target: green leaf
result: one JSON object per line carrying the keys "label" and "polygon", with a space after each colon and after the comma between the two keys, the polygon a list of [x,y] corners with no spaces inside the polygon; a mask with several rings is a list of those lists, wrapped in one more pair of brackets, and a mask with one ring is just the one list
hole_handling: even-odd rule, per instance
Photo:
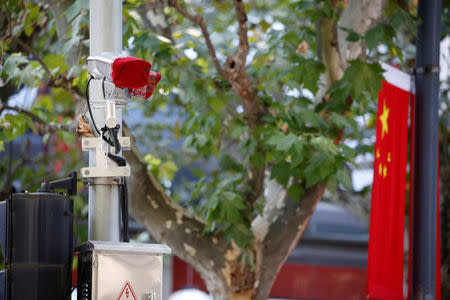
{"label": "green leaf", "polygon": [[195,136],[195,140],[197,145],[200,147],[204,146],[208,141],[208,137],[205,134],[201,133],[197,133],[193,136]]}
{"label": "green leaf", "polygon": [[61,136],[63,140],[66,145],[70,146],[74,144],[76,140],[76,136],[72,133],[64,131],[62,131],[61,134]]}
{"label": "green leaf", "polygon": [[[345,72],[343,78],[339,81],[335,83],[329,91],[329,93],[333,94],[333,100],[339,103],[331,105],[339,105],[342,107],[348,107],[345,102],[346,99],[349,94],[356,101],[360,101],[365,98],[365,95],[369,95],[375,99],[378,91],[381,87],[381,83],[383,70],[378,63],[366,63],[358,59],[352,61],[350,61],[350,65]],[[342,111],[341,109],[336,111]]]}
{"label": "green leaf", "polygon": [[357,124],[354,121],[343,115],[339,114],[333,112],[333,113],[330,114],[329,119],[332,123],[336,125],[337,128],[342,129],[347,128],[345,127],[352,128],[356,128]]}
{"label": "green leaf", "polygon": [[220,113],[225,103],[226,102],[222,101],[224,100],[217,97],[212,97],[214,98],[208,98],[208,104],[216,113]]}
{"label": "green leaf", "polygon": [[33,5],[33,6],[29,11],[26,17],[25,22],[25,35],[29,37],[34,31],[34,26],[32,25],[34,21],[38,18],[40,9],[39,6],[35,5]]}
{"label": "green leaf", "polygon": [[236,199],[239,199],[239,197],[236,197],[231,200],[227,198],[223,198],[225,199],[220,203],[219,216],[220,214],[220,220],[225,223],[238,224],[242,222],[243,218],[240,212],[243,208],[242,209],[243,205],[241,201]]}
{"label": "green leaf", "polygon": [[326,123],[320,115],[320,114],[312,110],[308,110],[303,112],[299,113],[294,116],[300,126],[303,127],[303,126],[311,128],[318,128],[318,129],[326,127],[327,125]]}
{"label": "green leaf", "polygon": [[291,158],[291,163],[293,167],[296,166],[300,165],[303,161],[305,157],[305,148],[304,144],[299,142],[300,143],[295,143],[294,146],[290,152]]}
{"label": "green leaf", "polygon": [[144,160],[145,162],[153,167],[157,167],[161,164],[161,160],[157,158],[150,154],[147,154],[144,156]]}
{"label": "green leaf", "polygon": [[281,151],[287,151],[291,148],[293,144],[299,141],[297,136],[291,133],[290,133],[286,135],[280,132],[278,132],[270,136],[266,142],[266,144],[273,146],[276,150]]}
{"label": "green leaf", "polygon": [[299,201],[301,196],[304,192],[304,190],[302,186],[298,184],[293,184],[288,190],[288,195],[295,201]]}
{"label": "green leaf", "polygon": [[68,93],[65,89],[61,88],[53,88],[51,92],[53,96],[54,102],[61,104],[64,108],[72,106],[74,102],[73,97],[72,95]]}
{"label": "green leaf", "polygon": [[369,30],[368,30],[365,36],[366,43],[369,48],[373,48],[377,46],[383,40],[384,34],[384,28],[383,24],[378,24]]}
{"label": "green leaf", "polygon": [[58,54],[49,54],[44,57],[43,60],[45,63],[52,71],[57,69],[58,72],[65,72],[69,70],[69,67],[65,61],[66,57],[62,55]]}
{"label": "green leaf", "polygon": [[29,64],[29,60],[25,57],[23,56],[19,53],[13,53],[12,55],[6,56],[3,66],[0,66],[1,70],[1,74],[6,76],[6,83],[13,80],[18,80],[17,84],[21,83],[22,76],[23,74],[20,66],[23,70],[23,66]]}
{"label": "green leaf", "polygon": [[282,162],[276,163],[271,169],[271,179],[276,179],[281,185],[286,186],[289,180],[290,176],[289,169],[289,165],[287,162],[283,161]]}
{"label": "green leaf", "polygon": [[42,96],[40,96],[34,106],[35,109],[43,108],[46,112],[52,112],[53,110],[53,104],[52,99],[50,96],[46,95]]}
{"label": "green leaf", "polygon": [[349,73],[350,75],[348,79],[352,78],[351,79],[352,85],[351,93],[354,98],[358,98],[362,93],[367,92],[371,93],[376,98],[376,94],[381,87],[382,74],[383,70],[378,63],[365,63],[359,60],[355,60],[350,62]]}
{"label": "green leaf", "polygon": [[5,150],[4,145],[4,141],[2,140],[0,140],[0,152],[6,151]]}
{"label": "green leaf", "polygon": [[361,39],[361,36],[355,32],[353,31],[351,31],[347,36],[346,40],[350,42],[356,42]]}
{"label": "green leaf", "polygon": [[305,174],[307,174],[306,181],[306,188],[310,187],[318,183],[325,183],[328,177],[335,172],[335,166],[333,165],[334,161],[334,157],[327,153],[321,153],[312,156],[312,157],[308,162],[307,166],[304,171]]}
{"label": "green leaf", "polygon": [[293,3],[298,9],[302,11],[305,10],[309,9],[314,8],[318,5],[317,4],[315,1],[307,0],[301,0]]}
{"label": "green leaf", "polygon": [[20,72],[21,76],[22,79],[25,86],[32,87],[34,86],[36,77],[34,71],[33,73],[33,68],[31,64],[29,64]]}
{"label": "green leaf", "polygon": [[88,72],[87,68],[83,69],[82,69],[79,75],[73,79],[73,85],[79,89],[77,90],[84,91],[88,78]]}
{"label": "green leaf", "polygon": [[18,136],[23,136],[25,133],[29,128],[29,117],[26,116],[22,114],[10,115],[12,114],[5,114],[2,121],[0,125],[4,129],[7,140],[11,140],[16,138]]}
{"label": "green leaf", "polygon": [[77,0],[65,11],[65,15],[69,21],[73,19],[75,17],[83,10],[88,10],[89,8],[89,0]]}
{"label": "green leaf", "polygon": [[271,26],[272,25],[268,23],[263,19],[260,23],[259,21],[259,26],[260,26],[263,32],[267,32],[267,31]]}
{"label": "green leaf", "polygon": [[175,138],[178,142],[179,141],[181,137],[181,133],[179,123],[178,121],[175,121],[174,132]]}
{"label": "green leaf", "polygon": [[243,224],[241,224],[237,223],[227,227],[225,231],[225,235],[228,242],[234,241],[237,245],[239,247],[242,249],[246,248],[249,244],[250,246],[253,239],[253,235],[251,231],[248,227]]}
{"label": "green leaf", "polygon": [[178,168],[173,161],[168,161],[163,163],[162,163],[159,168],[159,179],[165,178],[167,180],[172,181],[175,175],[178,170]]}
{"label": "green leaf", "polygon": [[335,176],[334,176],[336,180],[344,186],[344,188],[348,189],[349,190],[353,190],[353,186],[351,177],[349,173],[344,169],[341,169],[336,172]]}
{"label": "green leaf", "polygon": [[335,155],[339,154],[338,153],[338,146],[334,144],[334,141],[330,138],[323,136],[320,136],[312,138],[310,142],[314,149],[320,152]]}
{"label": "green leaf", "polygon": [[323,64],[313,59],[309,59],[299,56],[297,59],[299,60],[298,64],[291,70],[289,76],[293,76],[293,79],[299,83],[299,84],[303,84],[303,87],[309,90],[313,93],[317,92],[319,88],[319,78],[321,74],[326,70]]}
{"label": "green leaf", "polygon": [[374,48],[383,42],[390,43],[391,43],[394,36],[395,36],[395,32],[391,25],[380,23],[379,23],[369,30],[367,32],[365,36],[365,40],[368,47],[370,48]]}
{"label": "green leaf", "polygon": [[405,24],[411,32],[415,35],[417,34],[417,28],[418,22],[413,18],[411,14],[403,9],[399,9],[397,8],[395,13],[392,17],[390,21],[392,26],[395,28],[400,28],[401,25]]}

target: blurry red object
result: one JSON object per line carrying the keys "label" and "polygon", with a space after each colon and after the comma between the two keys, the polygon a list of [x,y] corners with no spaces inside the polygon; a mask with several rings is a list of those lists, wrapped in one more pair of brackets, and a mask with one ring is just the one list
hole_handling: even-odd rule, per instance
{"label": "blurry red object", "polygon": [[161,74],[157,72],[151,71],[150,70],[150,75],[148,81],[146,85],[136,89],[133,92],[133,96],[142,98],[147,99],[152,95],[154,91],[156,86],[160,80],[161,78]]}

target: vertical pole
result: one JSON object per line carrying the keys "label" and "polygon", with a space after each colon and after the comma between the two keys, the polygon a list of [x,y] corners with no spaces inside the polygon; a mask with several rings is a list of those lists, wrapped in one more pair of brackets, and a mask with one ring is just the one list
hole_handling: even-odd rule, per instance
{"label": "vertical pole", "polygon": [[415,300],[422,299],[435,299],[436,261],[435,252],[436,254],[437,186],[438,126],[439,68],[441,0],[419,0],[418,13],[421,23],[418,29],[416,63],[416,91],[415,110],[413,176],[413,210],[412,243],[412,264],[411,299]]}
{"label": "vertical pole", "polygon": [[[95,178],[89,187],[89,223],[88,237],[90,240],[111,241],[120,242],[119,192],[117,184],[113,180],[113,178]],[[90,55],[95,55],[102,52],[113,52],[119,54],[122,50],[122,0],[90,0]],[[91,80],[89,91],[91,104],[95,121],[99,129],[105,125],[106,120],[105,107],[94,104],[98,100],[103,100],[102,84],[102,80]],[[89,167],[95,166],[95,151],[89,151]],[[122,126],[121,109],[117,109],[117,123]]]}

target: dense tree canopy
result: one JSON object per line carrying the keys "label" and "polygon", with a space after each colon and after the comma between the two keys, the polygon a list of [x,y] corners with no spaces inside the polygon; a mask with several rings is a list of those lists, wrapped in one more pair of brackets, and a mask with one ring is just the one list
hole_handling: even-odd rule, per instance
{"label": "dense tree canopy", "polygon": [[[416,31],[415,3],[406,1],[367,0],[197,1],[148,1],[130,0],[124,2],[123,21],[123,48],[132,55],[150,61],[153,69],[163,74],[157,90],[149,102],[132,102],[128,110],[129,128],[123,132],[136,138],[131,151],[123,154],[132,168],[130,183],[130,208],[134,217],[147,228],[154,238],[169,245],[175,253],[195,266],[202,276],[215,299],[265,299],[278,270],[300,238],[315,207],[326,187],[332,191],[352,188],[350,173],[355,155],[372,151],[375,102],[382,78],[381,61],[392,63],[407,71],[414,63],[414,42]],[[79,168],[83,163],[75,133],[78,117],[86,113],[83,91],[88,77],[85,61],[88,51],[88,0],[13,1],[3,2],[0,16],[1,56],[1,95],[0,148],[31,130],[42,137],[45,151],[35,157],[24,156],[12,156],[0,165],[3,183],[2,198],[9,192],[14,181],[21,182],[26,189],[35,185],[44,177],[51,178]],[[25,87],[39,87],[35,100],[29,108],[16,106],[11,96]],[[76,201],[79,212],[85,203],[79,196]],[[189,170],[189,176],[179,176],[182,169]],[[133,122],[134,116],[140,116],[140,122]]]}

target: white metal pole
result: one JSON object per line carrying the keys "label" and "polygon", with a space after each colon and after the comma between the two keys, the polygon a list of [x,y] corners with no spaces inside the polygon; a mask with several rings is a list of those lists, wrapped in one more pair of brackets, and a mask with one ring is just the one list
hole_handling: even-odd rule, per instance
{"label": "white metal pole", "polygon": [[[88,236],[89,240],[112,241],[116,242],[120,241],[119,193],[117,184],[112,177],[107,177],[103,178],[95,178],[89,186],[89,207]],[[90,55],[95,55],[102,52],[113,52],[119,54],[122,50],[122,0],[90,0]],[[89,91],[90,95],[90,100],[96,124],[99,129],[104,126],[106,121],[105,107],[94,103],[98,100],[103,100],[102,84],[102,80],[91,80]],[[96,163],[95,160],[95,150],[89,150],[89,166],[94,167]],[[120,108],[116,109],[116,118],[119,125],[122,125],[122,113]]]}

